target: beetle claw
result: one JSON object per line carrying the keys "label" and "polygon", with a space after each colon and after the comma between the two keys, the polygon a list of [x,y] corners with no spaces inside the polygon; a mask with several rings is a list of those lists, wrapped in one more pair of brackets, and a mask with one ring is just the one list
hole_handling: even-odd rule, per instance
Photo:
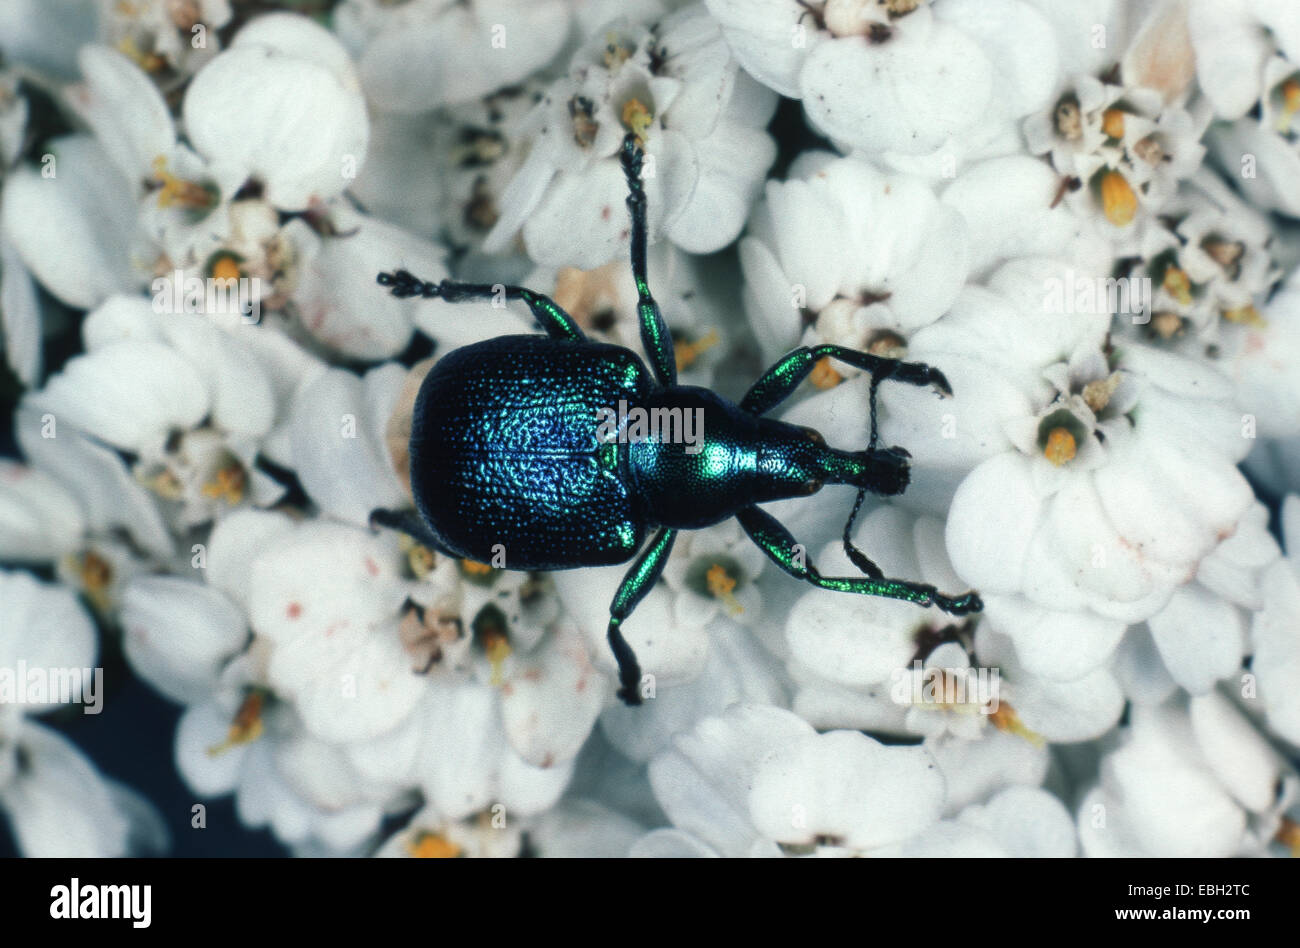
{"label": "beetle claw", "polygon": [[953,391],[950,384],[942,372],[936,368],[930,367],[931,376],[930,380],[937,393],[943,397],[952,397]]}

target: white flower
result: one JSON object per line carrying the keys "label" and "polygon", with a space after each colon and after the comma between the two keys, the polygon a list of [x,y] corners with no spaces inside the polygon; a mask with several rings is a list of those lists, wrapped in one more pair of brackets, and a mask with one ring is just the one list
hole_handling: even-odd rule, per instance
{"label": "white flower", "polygon": [[432,679],[412,717],[399,728],[377,740],[349,748],[351,763],[370,779],[417,785],[430,809],[446,820],[459,820],[501,804],[508,819],[535,815],[551,808],[567,786],[573,767],[572,761],[556,761],[543,768],[528,763],[514,751],[506,735],[500,705],[493,687],[475,683]]}
{"label": "white flower", "polygon": [[617,154],[626,130],[636,131],[646,150],[645,182],[651,239],[662,234],[686,251],[704,254],[723,248],[738,235],[763,176],[775,156],[775,145],[763,129],[775,106],[775,98],[738,69],[715,22],[698,3],[671,14],[649,29],[622,21],[609,24],[576,51],[568,75],[556,81],[525,122],[533,143],[527,159],[500,200],[500,217],[483,245],[489,251],[501,250],[520,228],[530,257],[541,264],[592,269],[624,254],[631,226],[626,205],[627,187]]}
{"label": "white flower", "polygon": [[400,506],[405,496],[385,446],[384,434],[406,377],[400,366],[390,364],[374,369],[361,380],[341,370],[330,369],[298,394],[291,410],[290,437],[293,465],[310,497],[328,514],[360,526],[367,525],[370,512],[376,508]]}
{"label": "white flower", "polygon": [[408,592],[399,571],[396,552],[388,542],[360,530],[326,522],[312,522],[296,528],[259,553],[252,568],[248,599],[249,617],[254,632],[272,645],[267,668],[268,684],[282,697],[293,702],[309,733],[331,742],[370,740],[394,729],[414,711],[425,690],[425,682],[413,672],[398,636],[398,611]]}
{"label": "white flower", "polygon": [[1216,373],[1183,359],[1135,345],[1123,349],[1116,373],[1097,352],[1078,364],[1078,382],[1057,378],[1058,397],[1008,429],[1017,448],[984,461],[963,481],[954,498],[947,528],[948,549],[957,573],[976,588],[993,595],[1021,593],[1040,605],[1059,610],[1090,610],[1098,615],[1131,622],[1148,618],[1164,606],[1175,589],[1193,578],[1198,561],[1234,529],[1250,503],[1250,490],[1233,463],[1245,450],[1225,382]]}
{"label": "white flower", "polygon": [[339,750],[307,736],[291,705],[280,700],[264,685],[265,651],[257,647],[228,664],[215,694],[185,710],[175,736],[176,763],[182,777],[194,792],[204,799],[233,793],[240,822],[253,829],[268,826],[284,844],[295,845],[316,841],[333,851],[348,850],[366,841],[378,830],[386,801],[393,795],[393,789],[363,781]]}
{"label": "white flower", "polygon": [[703,849],[725,856],[776,855],[782,851],[828,855],[859,853],[896,843],[920,833],[939,819],[944,799],[944,781],[932,757],[923,748],[887,747],[858,732],[836,731],[820,735],[794,715],[772,708],[740,706],[717,718],[706,719],[650,763],[650,779],[657,798],[673,825],[698,840]]}
{"label": "white flower", "polygon": [[1009,787],[984,804],[974,804],[961,811],[955,819],[943,821],[924,834],[905,843],[889,854],[904,857],[973,857],[1070,858],[1076,854],[1077,842],[1073,822],[1061,801],[1045,790],[1026,787]]}
{"label": "white flower", "polygon": [[238,32],[232,45],[200,70],[189,85],[184,99],[184,128],[191,143],[200,154],[219,156],[222,163],[261,183],[268,202],[283,210],[301,210],[340,194],[363,164],[369,135],[364,99],[346,49],[325,29],[305,17],[278,13],[255,19]]}
{"label": "white flower", "polygon": [[121,621],[126,655],[134,670],[172,700],[184,704],[214,689],[223,666],[247,640],[247,623],[241,611],[224,595],[210,586],[172,576],[136,576],[127,585],[122,596]]}
{"label": "white flower", "polygon": [[479,0],[467,4],[448,0],[412,0],[396,4],[379,0],[345,0],[334,12],[334,25],[342,41],[356,55],[363,89],[377,108],[385,112],[422,113],[444,105],[468,102],[524,80],[555,57],[569,33],[570,10],[562,0]]}
{"label": "white flower", "polygon": [[1262,583],[1263,607],[1254,615],[1250,632],[1253,652],[1251,672],[1259,681],[1259,700],[1264,708],[1269,728],[1292,744],[1300,744],[1300,693],[1295,685],[1300,678],[1300,644],[1294,631],[1295,618],[1300,612],[1300,558],[1295,554],[1300,545],[1300,501],[1292,494],[1283,504],[1283,525],[1288,557],[1272,565],[1264,575]]}
{"label": "white flower", "polygon": [[140,0],[126,4],[101,0],[100,36],[103,41],[127,54],[143,69],[173,86],[188,77],[220,49],[218,31],[229,23],[232,13],[229,0]]}
{"label": "white flower", "polygon": [[1293,217],[1300,217],[1300,202],[1291,183],[1300,172],[1300,92],[1300,49],[1292,49],[1289,58],[1275,57],[1265,65],[1258,117],[1243,117],[1230,124],[1219,123],[1210,129],[1208,140],[1214,154],[1224,168],[1230,170],[1245,194],[1258,206]]}
{"label": "white flower", "polygon": [[[799,343],[832,342],[854,348],[884,346],[936,320],[951,305],[967,275],[968,244],[959,214],[939,203],[928,186],[909,177],[882,174],[861,159],[835,159],[819,153],[801,160],[802,174],[784,182],[770,182],[741,244],[746,309],[766,359],[773,360]],[[835,362],[835,375],[853,375],[853,369]]]}
{"label": "white flower", "polygon": [[1188,7],[1188,28],[1195,55],[1196,71],[1201,89],[1214,106],[1217,116],[1230,120],[1241,118],[1262,97],[1267,60],[1279,49],[1294,61],[1300,59],[1300,25],[1286,3],[1242,0],[1190,0]]}
{"label": "white flower", "polygon": [[31,858],[85,858],[159,854],[169,846],[162,820],[150,804],[124,786],[106,779],[74,744],[54,730],[0,710],[0,813],[7,818],[21,854]]}
{"label": "white flower", "polygon": [[1273,750],[1227,700],[1215,692],[1187,700],[1175,700],[1155,708],[1134,707],[1131,722],[1117,747],[1103,758],[1099,785],[1080,800],[1076,819],[1085,854],[1092,856],[1144,856],[1219,857],[1262,854],[1276,833],[1280,814],[1275,791],[1280,781],[1295,782]]}
{"label": "white flower", "polygon": [[756,78],[784,95],[802,99],[809,121],[833,139],[849,147],[882,154],[891,165],[936,177],[955,173],[959,161],[1013,151],[1016,147],[1010,123],[1037,107],[1048,97],[1057,78],[1057,40],[1048,20],[1030,4],[1016,0],[978,3],[953,0],[935,5],[887,0],[838,0],[802,5],[791,0],[709,0],[709,8],[721,22],[738,59]]}
{"label": "white flower", "polygon": [[64,303],[79,308],[92,308],[114,293],[132,288],[138,281],[130,254],[137,214],[130,192],[107,155],[89,135],[69,135],[51,141],[48,153],[53,156],[54,177],[45,177],[40,169],[22,164],[6,177],[0,216],[6,238],[35,278]]}

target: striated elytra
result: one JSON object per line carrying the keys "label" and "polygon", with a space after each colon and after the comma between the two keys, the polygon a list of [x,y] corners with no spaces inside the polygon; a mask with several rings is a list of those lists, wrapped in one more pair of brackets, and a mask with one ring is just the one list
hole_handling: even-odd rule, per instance
{"label": "striated elytra", "polygon": [[[642,151],[634,134],[626,135],[621,151],[632,221],[631,252],[642,338],[651,368],[628,348],[588,340],[570,315],[546,296],[522,287],[422,281],[404,270],[379,274],[378,281],[395,295],[460,301],[498,296],[525,301],[547,335],[503,336],[458,349],[439,359],[421,385],[412,421],[409,467],[416,511],[375,510],[372,524],[395,528],[442,554],[488,562],[503,549],[507,569],[552,570],[621,563],[636,558],[611,603],[608,640],[617,662],[623,702],[640,704],[641,671],[620,627],[661,575],[678,531],[705,527],[735,516],[748,535],[782,570],[819,588],[906,600],[961,615],[983,608],[976,592],[950,597],[925,584],[886,577],[848,538],[865,494],[899,495],[909,483],[908,452],[876,446],[876,388],[885,378],[952,394],[943,373],[924,364],[904,362],[830,344],[795,349],[766,371],[737,405],[704,388],[677,385],[673,344],[646,277],[646,201],[641,180]],[[763,416],[789,396],[824,356],[837,359],[870,372],[871,434],[867,449],[850,453],[828,446],[818,432]],[[846,552],[863,576],[821,576],[791,534],[758,504],[812,494],[826,484],[851,484],[860,490],[842,535]],[[627,419],[640,410],[640,416],[674,421],[643,436],[627,437]]]}

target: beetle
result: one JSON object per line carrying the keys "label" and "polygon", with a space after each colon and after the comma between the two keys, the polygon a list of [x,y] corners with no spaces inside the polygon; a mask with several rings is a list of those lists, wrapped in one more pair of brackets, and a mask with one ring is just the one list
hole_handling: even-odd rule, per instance
{"label": "beetle", "polygon": [[[396,529],[442,554],[486,562],[504,548],[507,569],[542,571],[617,564],[636,558],[611,601],[607,639],[617,663],[621,698],[628,705],[640,704],[641,670],[620,628],[661,575],[679,531],[703,528],[735,516],[748,536],[781,570],[818,588],[901,599],[961,616],[983,609],[978,592],[949,597],[928,584],[886,577],[850,540],[851,529],[867,492],[884,496],[902,494],[909,482],[909,453],[900,447],[877,448],[876,389],[886,378],[952,395],[940,370],[831,344],[796,348],[765,371],[737,404],[701,387],[678,385],[672,339],[646,279],[647,204],[642,182],[643,151],[636,135],[628,133],[619,152],[629,191],[631,265],[638,294],[640,332],[651,368],[626,347],[588,340],[573,318],[549,297],[523,287],[422,280],[403,270],[378,274],[377,282],[399,298],[437,298],[453,302],[499,297],[522,300],[546,335],[507,335],[459,348],[440,358],[420,385],[412,419],[409,460],[415,511],[375,510],[371,525]],[[870,372],[870,441],[863,451],[835,450],[815,430],[765,417],[791,394],[824,356]],[[759,506],[767,501],[812,495],[825,484],[851,484],[859,490],[843,534],[844,549],[863,576],[822,576],[787,529]],[[598,419],[621,403],[647,411],[702,412],[703,434],[696,446],[662,435],[611,439],[598,435]]]}

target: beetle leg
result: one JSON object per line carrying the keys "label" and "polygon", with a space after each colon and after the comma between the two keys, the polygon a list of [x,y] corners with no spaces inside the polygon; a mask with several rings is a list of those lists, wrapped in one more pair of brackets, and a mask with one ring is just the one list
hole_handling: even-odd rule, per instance
{"label": "beetle leg", "polygon": [[627,204],[631,213],[630,255],[634,278],[639,295],[638,312],[643,346],[651,359],[657,380],[663,385],[676,385],[677,375],[673,341],[648,285],[646,257],[647,239],[647,209],[642,177],[643,152],[637,142],[637,136],[630,132],[624,138],[621,153],[621,161],[629,189]]}
{"label": "beetle leg", "polygon": [[430,299],[439,298],[449,302],[459,302],[483,299],[519,299],[526,303],[539,324],[553,339],[582,340],[586,337],[571,315],[549,297],[526,288],[501,284],[475,284],[444,280],[436,283],[422,280],[403,270],[379,273],[377,281],[380,285],[389,287],[391,294],[399,298],[421,297]]}
{"label": "beetle leg", "polygon": [[902,580],[868,577],[823,577],[802,553],[803,548],[777,520],[757,507],[751,506],[739,512],[736,517],[748,535],[782,570],[819,588],[909,601],[922,606],[934,605],[943,611],[956,616],[981,611],[984,603],[974,590],[953,598],[941,593],[931,585]]}
{"label": "beetle leg", "polygon": [[951,388],[943,374],[937,369],[922,363],[911,363],[877,356],[838,345],[824,344],[816,346],[799,348],[789,353],[772,366],[751,387],[741,402],[742,409],[756,415],[762,415],[778,405],[793,393],[822,357],[834,358],[870,372],[875,383],[889,379],[919,386],[931,385],[942,395],[952,395]]}
{"label": "beetle leg", "polygon": [[621,624],[632,612],[640,601],[647,595],[659,578],[669,557],[677,532],[669,528],[661,528],[625,576],[611,604],[607,639],[617,661],[620,684],[618,697],[629,706],[640,704],[641,670],[634,652],[622,635]]}
{"label": "beetle leg", "polygon": [[398,511],[380,508],[372,511],[369,516],[369,523],[372,529],[380,527],[396,530],[408,536],[429,549],[448,556],[456,555],[446,548],[442,540],[433,533],[416,512],[408,510]]}

